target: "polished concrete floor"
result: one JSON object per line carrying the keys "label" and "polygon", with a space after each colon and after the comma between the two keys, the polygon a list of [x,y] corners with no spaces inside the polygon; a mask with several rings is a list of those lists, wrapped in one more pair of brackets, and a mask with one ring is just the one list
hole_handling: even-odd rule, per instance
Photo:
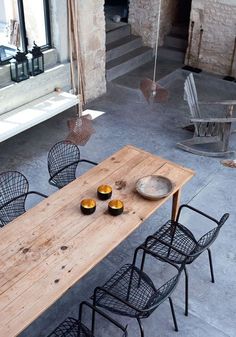
{"label": "polished concrete floor", "polygon": [[[182,202],[190,204],[219,219],[224,212],[230,212],[230,217],[212,248],[215,271],[216,283],[211,284],[207,254],[203,254],[189,268],[190,286],[189,317],[184,317],[184,289],[183,276],[173,296],[179,328],[178,334],[174,331],[168,302],[163,303],[143,324],[147,337],[169,336],[190,337],[236,337],[236,331],[236,230],[235,226],[236,218],[235,206],[236,202],[236,170],[222,166],[219,158],[200,157],[183,151],[176,147],[177,142],[191,137],[191,133],[182,128],[188,121],[188,110],[183,98],[183,83],[187,73],[178,68],[180,64],[159,60],[158,77],[168,90],[170,98],[168,102],[162,104],[148,105],[139,89],[140,78],[151,77],[152,65],[149,64],[109,84],[107,93],[89,104],[87,108],[103,111],[104,114],[94,120],[96,132],[81,150],[82,156],[99,162],[126,144],[132,144],[195,170],[196,175],[184,188],[182,194]],[[80,300],[89,298],[95,286],[100,285],[120,266],[131,261],[134,249],[147,236],[169,219],[171,206],[169,201],[106,258],[72,288],[29,327],[22,333],[21,337],[44,337],[68,315],[77,315]],[[69,110],[51,119],[0,144],[0,171],[11,170],[19,170],[28,177],[31,188],[50,194],[56,190],[48,184],[47,152],[54,143],[65,138],[67,132],[66,121],[74,112]],[[236,84],[226,82],[218,77],[203,73],[195,76],[200,100],[235,99]],[[147,261],[146,272],[151,274],[157,284],[162,282],[165,275],[166,266],[151,260]],[[189,225],[199,237],[209,226],[190,214],[184,214],[183,222]],[[99,321],[98,326],[103,337],[117,336],[106,322]],[[129,336],[134,337],[139,336],[137,324],[131,319],[122,318],[121,321],[129,325]],[[236,136],[233,132],[229,148],[236,149]],[[81,174],[90,167],[81,165],[77,175]],[[31,199],[28,204],[29,208],[40,199]]]}

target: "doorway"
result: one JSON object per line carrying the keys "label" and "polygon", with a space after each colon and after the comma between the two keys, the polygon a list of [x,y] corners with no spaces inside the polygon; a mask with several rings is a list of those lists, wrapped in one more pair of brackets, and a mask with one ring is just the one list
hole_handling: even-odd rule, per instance
{"label": "doorway", "polygon": [[180,26],[187,27],[189,26],[191,9],[192,1],[193,0],[178,0],[176,5],[176,9],[175,13],[174,22],[173,22],[175,26]]}
{"label": "doorway", "polygon": [[129,6],[129,0],[105,0],[104,11],[105,9],[106,27],[106,31],[109,31],[115,29],[120,26],[127,24],[128,20]]}

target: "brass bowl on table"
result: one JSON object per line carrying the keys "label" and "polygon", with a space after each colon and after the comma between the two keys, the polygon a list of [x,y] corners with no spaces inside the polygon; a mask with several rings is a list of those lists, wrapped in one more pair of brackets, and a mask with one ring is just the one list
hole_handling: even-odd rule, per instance
{"label": "brass bowl on table", "polygon": [[100,200],[106,200],[110,198],[111,198],[112,192],[112,187],[108,185],[100,185],[97,189],[97,195]]}
{"label": "brass bowl on table", "polygon": [[96,201],[93,199],[83,199],[80,204],[80,208],[83,214],[88,215],[89,215],[95,212],[96,208]]}
{"label": "brass bowl on table", "polygon": [[121,200],[115,199],[114,199],[110,201],[108,205],[108,210],[111,215],[116,216],[122,214],[124,209],[124,204]]}

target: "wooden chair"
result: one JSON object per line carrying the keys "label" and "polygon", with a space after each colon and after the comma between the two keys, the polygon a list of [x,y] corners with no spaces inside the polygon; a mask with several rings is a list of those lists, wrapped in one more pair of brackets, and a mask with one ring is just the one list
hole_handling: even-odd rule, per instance
{"label": "wooden chair", "polygon": [[[192,138],[181,142],[176,144],[178,147],[184,150],[198,155],[202,155],[216,157],[222,157],[226,155],[233,154],[235,151],[228,151],[229,140],[231,132],[231,123],[236,122],[236,118],[232,117],[234,105],[236,105],[236,100],[229,101],[213,102],[199,102],[195,83],[194,78],[192,73],[190,73],[185,82],[184,87],[184,98],[187,102],[189,106],[191,118],[190,120],[194,127],[194,134]],[[221,117],[207,117],[201,113],[200,105],[223,105],[227,107],[227,110],[225,115]],[[215,144],[217,147],[217,151],[206,150],[201,148],[196,148],[200,145],[204,145],[205,144]]]}

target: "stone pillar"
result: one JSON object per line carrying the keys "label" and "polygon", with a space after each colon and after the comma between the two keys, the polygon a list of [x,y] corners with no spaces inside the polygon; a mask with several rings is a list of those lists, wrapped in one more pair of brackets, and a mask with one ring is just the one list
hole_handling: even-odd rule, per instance
{"label": "stone pillar", "polygon": [[105,27],[104,4],[104,0],[78,0],[79,21],[80,19],[79,28],[80,40],[82,52],[82,57],[85,76],[85,92],[86,100],[91,100],[101,95],[106,92],[105,65]]}
{"label": "stone pillar", "polygon": [[[220,74],[227,74],[229,70],[233,49],[234,40],[236,35],[236,0],[193,0],[192,3],[191,19],[190,20],[195,22],[191,55],[190,60],[190,64],[193,66],[197,66],[197,59],[199,39],[199,32],[202,26],[204,31],[203,35],[202,44],[198,66],[207,71]],[[236,61],[234,67],[234,76],[236,76]]]}

